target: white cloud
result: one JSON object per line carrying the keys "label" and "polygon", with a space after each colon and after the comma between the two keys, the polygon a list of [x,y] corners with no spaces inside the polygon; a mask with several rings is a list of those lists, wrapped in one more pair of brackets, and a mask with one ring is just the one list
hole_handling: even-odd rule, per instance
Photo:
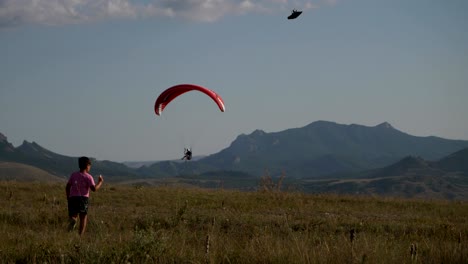
{"label": "white cloud", "polygon": [[273,12],[280,10],[317,8],[321,3],[328,4],[336,4],[336,0],[222,0],[0,0],[0,27],[7,27],[28,24],[38,24],[55,25],[79,23],[116,18],[137,18],[159,16],[179,17],[193,20],[210,22],[215,21],[226,15],[239,15],[251,12]]}

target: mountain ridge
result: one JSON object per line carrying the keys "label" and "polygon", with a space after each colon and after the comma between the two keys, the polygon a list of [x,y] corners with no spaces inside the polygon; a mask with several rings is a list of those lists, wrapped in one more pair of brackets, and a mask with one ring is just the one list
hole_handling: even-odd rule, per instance
{"label": "mountain ridge", "polygon": [[[285,129],[281,131],[268,133],[258,128],[249,134],[241,134],[227,147],[216,153],[189,162],[171,161],[162,161],[146,164],[137,168],[131,168],[122,163],[93,159],[93,174],[102,174],[113,181],[173,177],[181,175],[204,175],[218,171],[230,172],[238,171],[258,179],[267,172],[274,178],[286,173],[288,178],[301,180],[327,178],[346,173],[349,178],[362,172],[389,166],[408,156],[420,157],[421,159],[434,161],[467,147],[468,141],[445,139],[433,136],[427,137],[413,136],[395,129],[389,122],[383,122],[375,126],[367,126],[355,124],[348,125],[320,120],[308,124],[302,127]],[[0,160],[24,163],[44,170],[59,177],[67,177],[77,166],[77,157],[69,157],[52,152],[34,142],[25,141],[15,149],[2,133],[0,139]],[[446,161],[445,166],[462,166],[464,162],[455,164]],[[464,167],[460,171],[467,171]]]}
{"label": "mountain ridge", "polygon": [[[343,164],[351,169],[357,170],[382,167],[397,161],[403,157],[410,155],[420,156],[426,159],[435,160],[464,147],[468,147],[468,141],[443,139],[438,137],[419,137],[410,135],[396,129],[387,122],[372,127],[354,124],[350,125],[345,125],[327,121],[317,121],[299,128],[292,128],[277,132],[267,133],[258,129],[250,134],[241,134],[228,147],[199,161],[207,164],[220,166],[223,170],[239,170],[248,171],[258,175],[266,168],[277,175],[291,164],[298,164],[322,159],[327,156],[332,157],[339,163]],[[305,170],[302,176],[297,173],[295,177],[315,177],[334,172],[331,168],[321,170]]]}

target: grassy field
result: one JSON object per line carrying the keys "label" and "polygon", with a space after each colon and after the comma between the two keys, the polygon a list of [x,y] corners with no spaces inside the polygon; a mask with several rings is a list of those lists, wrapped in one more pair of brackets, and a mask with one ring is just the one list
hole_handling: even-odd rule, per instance
{"label": "grassy field", "polygon": [[0,182],[0,263],[7,263],[468,263],[468,202],[408,200],[389,198],[362,197],[275,192],[244,192],[187,188],[151,187],[137,187],[104,184],[103,189],[91,195],[88,229],[82,238],[76,232],[67,232],[67,211],[64,184],[31,184],[15,182]]}

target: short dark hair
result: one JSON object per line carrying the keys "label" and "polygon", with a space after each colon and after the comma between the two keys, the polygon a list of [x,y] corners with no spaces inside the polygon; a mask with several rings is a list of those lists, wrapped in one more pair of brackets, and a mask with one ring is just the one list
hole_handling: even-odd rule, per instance
{"label": "short dark hair", "polygon": [[78,159],[79,167],[82,170],[86,169],[88,165],[92,164],[91,163],[91,160],[87,157],[83,156]]}

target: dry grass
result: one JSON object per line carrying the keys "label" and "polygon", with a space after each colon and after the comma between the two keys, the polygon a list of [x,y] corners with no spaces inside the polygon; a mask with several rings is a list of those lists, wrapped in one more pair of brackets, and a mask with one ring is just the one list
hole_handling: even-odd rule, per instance
{"label": "dry grass", "polygon": [[464,202],[430,201],[326,195],[309,195],[297,193],[271,192],[245,192],[157,187],[106,186],[91,197],[88,230],[81,239],[76,232],[67,233],[67,210],[63,184],[31,184],[12,182],[0,182],[0,263],[221,263],[468,263],[468,204]]}

